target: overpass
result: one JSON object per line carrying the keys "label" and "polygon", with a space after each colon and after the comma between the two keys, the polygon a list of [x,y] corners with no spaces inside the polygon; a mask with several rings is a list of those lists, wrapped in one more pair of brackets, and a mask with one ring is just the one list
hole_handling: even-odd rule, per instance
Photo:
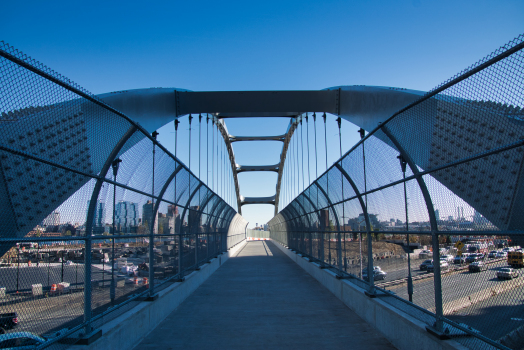
{"label": "overpass", "polygon": [[[396,347],[413,347],[416,340],[427,339],[436,347],[511,347],[520,342],[520,318],[511,316],[523,306],[515,302],[521,292],[521,280],[497,281],[494,276],[506,263],[504,259],[482,260],[485,270],[473,275],[459,257],[464,253],[480,253],[510,244],[515,250],[522,240],[522,176],[524,121],[522,90],[524,36],[519,37],[428,93],[398,88],[359,86],[338,86],[315,91],[291,91],[197,92],[176,88],[138,89],[95,96],[6,44],[0,46],[2,86],[0,151],[1,155],[0,238],[3,269],[2,312],[18,312],[21,330],[48,336],[42,348],[60,343],[79,344],[94,348],[121,339],[109,326],[141,310],[153,316],[156,311],[168,318],[172,297],[180,303],[231,256],[250,245],[241,207],[252,204],[275,205],[275,217],[268,223],[271,242],[265,248],[291,258]],[[232,183],[233,199],[226,190],[219,193],[178,159],[176,140],[174,154],[156,140],[158,127],[187,118],[190,126],[197,114],[220,133],[227,156],[218,175],[220,183]],[[283,196],[304,175],[304,159],[297,156],[303,140],[302,125],[312,122],[316,137],[316,115],[324,119],[336,117],[340,129],[342,121],[360,126],[361,140],[309,185],[295,196]],[[268,165],[237,165],[232,143],[251,141],[283,142],[279,162]],[[288,127],[272,136],[232,136],[225,125],[228,118],[288,117]],[[237,173],[269,170],[278,174],[274,195],[258,198],[241,196]],[[418,271],[419,257],[425,256],[439,262],[442,255],[459,255],[458,267],[435,263],[432,274]],[[398,330],[386,327],[380,319],[396,320],[408,330],[406,337],[395,336]],[[38,243],[38,247],[23,249],[23,242]],[[160,318],[148,324],[151,328],[159,324]],[[500,320],[495,327],[489,325],[492,319]],[[362,305],[375,312],[368,315]],[[289,162],[291,148],[296,154]]]}

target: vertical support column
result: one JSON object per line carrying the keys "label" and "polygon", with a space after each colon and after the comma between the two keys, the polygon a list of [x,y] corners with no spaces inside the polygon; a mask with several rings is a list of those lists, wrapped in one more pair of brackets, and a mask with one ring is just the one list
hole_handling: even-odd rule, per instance
{"label": "vertical support column", "polygon": [[146,301],[154,301],[157,297],[154,293],[155,282],[154,265],[154,228],[156,224],[155,219],[155,198],[154,194],[155,174],[155,164],[156,142],[156,137],[158,136],[158,132],[155,131],[151,134],[154,140],[153,144],[153,148],[152,173],[152,192],[151,197],[152,201],[151,210],[152,217],[151,218],[150,232],[149,247],[149,295]]}
{"label": "vertical support column", "polygon": [[[185,216],[186,212],[190,206],[191,202],[192,199],[197,192],[203,184],[204,183],[200,182],[199,183],[195,189],[192,193],[190,193],[188,200],[184,209],[181,216],[180,229],[181,232],[182,230],[182,223]],[[189,220],[189,213],[188,216],[188,230],[190,230],[191,224],[191,220]],[[191,235],[190,231],[189,234],[190,235]],[[190,191],[190,186],[189,189]]]}
{"label": "vertical support column", "polygon": [[[182,260],[183,254],[182,239],[181,224],[178,230],[178,281],[184,281],[184,277],[182,273]],[[180,121],[176,118],[174,122],[175,132],[175,157],[178,161],[177,154],[177,142],[178,128]],[[176,209],[178,209],[177,190],[177,180],[175,174],[174,181],[174,201]],[[176,235],[177,228],[176,221],[176,215],[175,217],[174,230],[174,234]]]}
{"label": "vertical support column", "polygon": [[88,344],[101,336],[101,331],[96,332],[92,332],[91,322],[92,316],[91,307],[92,309],[92,286],[91,282],[92,266],[92,232],[94,219],[98,201],[98,197],[104,181],[104,179],[111,166],[112,162],[125,144],[138,128],[133,124],[122,137],[112,151],[106,160],[101,170],[90,199],[86,221],[86,239],[85,237],[84,275],[84,331],[77,344]]}
{"label": "vertical support column", "polygon": [[415,177],[425,201],[430,221],[431,228],[434,270],[435,311],[436,317],[435,328],[427,327],[428,331],[432,333],[442,334],[443,330],[443,312],[442,289],[440,261],[438,225],[431,197],[424,181],[416,165],[408,153],[404,150],[402,146],[392,134],[389,130],[386,125],[381,125],[381,129],[384,133],[393,143],[411,169]]}
{"label": "vertical support column", "polygon": [[[336,226],[337,231],[340,231],[340,226],[338,218],[332,202],[330,198],[329,199],[328,194],[317,182],[316,184],[317,188],[318,188],[326,199],[326,200],[328,204],[328,208],[333,208],[333,215],[335,220]],[[322,253],[324,259],[323,247],[324,249],[324,233],[322,233],[323,237],[321,241],[322,245]],[[327,209],[328,211],[328,217],[329,215],[329,209]],[[326,231],[327,231],[327,227],[326,226]],[[331,233],[328,234],[331,236]],[[328,263],[331,264],[331,261]],[[328,232],[332,232],[330,231],[328,231]]]}
{"label": "vertical support column", "polygon": [[[370,235],[370,222],[368,213],[367,209],[367,205],[364,201],[360,192],[358,188],[352,179],[343,167],[338,163],[336,163],[335,166],[347,180],[357,196],[363,211],[364,218],[367,230],[368,238]],[[366,293],[369,297],[374,297],[374,286],[373,284],[373,289],[369,289]],[[368,278],[374,281],[374,274],[372,278],[369,271],[373,271],[368,269]],[[369,263],[367,268],[369,269]],[[360,225],[359,228],[360,230]]]}
{"label": "vertical support column", "polygon": [[[92,300],[92,287],[91,278],[92,270],[91,266],[92,262],[92,224],[93,218],[89,221],[87,221],[86,228],[85,252],[84,261],[85,280],[84,287],[84,321],[85,325],[83,338],[89,339],[89,335],[92,333],[91,322],[92,314],[91,310],[92,308],[91,304]],[[95,203],[95,209],[96,207],[96,201]]]}
{"label": "vertical support column", "polygon": [[[112,217],[113,223],[113,236],[116,235],[115,214],[116,198],[116,184],[117,176],[119,165],[123,160],[117,158],[112,162],[112,166],[115,185],[114,183],[113,188],[113,219]],[[113,237],[112,242],[112,256],[111,275],[110,298],[112,303],[114,303],[116,296],[116,285],[114,273],[115,267],[114,269],[115,259],[115,238]],[[105,255],[103,255],[103,260],[105,263]],[[104,273],[105,276],[105,270]]]}
{"label": "vertical support column", "polygon": [[403,178],[404,182],[403,182],[405,209],[406,231],[406,238],[408,250],[408,275],[407,286],[408,298],[410,302],[412,302],[413,296],[413,285],[411,269],[411,260],[410,256],[411,252],[410,245],[409,224],[408,207],[407,197],[406,176],[406,169],[407,163],[403,156],[399,155],[397,158],[399,159],[401,167],[403,174]]}
{"label": "vertical support column", "polygon": [[[372,239],[370,222],[369,217],[369,213],[367,213],[365,218],[366,222],[366,229],[368,249],[368,267],[367,265],[369,285],[368,290],[368,296],[372,297],[375,295],[374,286],[373,256],[372,247]],[[364,187],[365,205],[366,209],[368,208],[367,197],[367,185],[366,168],[365,147],[365,143],[362,141],[363,162],[364,182]],[[365,130],[361,127],[358,131],[362,140],[365,136]]]}
{"label": "vertical support column", "polygon": [[[337,238],[337,259],[338,267],[340,270],[344,270],[342,264],[342,250],[341,233],[341,229],[343,229],[345,233],[344,212],[344,183],[343,178],[341,182],[342,188],[342,203],[341,203],[343,211],[342,220],[342,226],[339,228]],[[342,157],[341,133],[341,120],[340,115],[337,119],[337,123],[339,131],[339,141],[340,153],[340,157]],[[340,88],[339,90],[339,95],[340,93]]]}

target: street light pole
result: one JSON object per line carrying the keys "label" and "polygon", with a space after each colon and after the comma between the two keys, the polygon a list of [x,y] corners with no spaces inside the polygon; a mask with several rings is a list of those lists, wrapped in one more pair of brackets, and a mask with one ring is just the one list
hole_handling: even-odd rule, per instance
{"label": "street light pole", "polygon": [[[117,157],[112,163],[112,167],[114,179],[113,208],[113,236],[116,235],[115,214],[116,206],[116,181],[119,165],[123,161]],[[111,280],[110,295],[111,303],[114,303],[116,295],[116,289],[114,276],[115,254],[115,238],[113,237],[112,240],[112,249],[111,276]],[[103,253],[102,258],[105,263],[105,256]],[[104,276],[105,281],[105,269],[103,272]]]}
{"label": "street light pole", "polygon": [[399,159],[403,175],[404,194],[405,204],[406,235],[408,250],[408,285],[407,283],[409,301],[412,302],[413,296],[413,284],[411,271],[410,254],[411,250],[410,245],[409,229],[408,210],[407,194],[406,183],[405,178],[406,180],[406,169],[407,163],[403,156],[399,155],[397,158]]}

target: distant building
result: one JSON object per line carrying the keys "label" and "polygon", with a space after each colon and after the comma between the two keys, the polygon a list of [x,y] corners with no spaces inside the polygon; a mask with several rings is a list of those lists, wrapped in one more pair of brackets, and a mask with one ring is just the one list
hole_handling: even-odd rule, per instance
{"label": "distant building", "polygon": [[[100,201],[101,200],[97,200],[97,202],[94,214],[92,232],[94,234],[101,234],[104,232],[105,228],[104,229],[105,223],[105,203]],[[89,210],[90,202],[90,200],[88,200],[88,207],[87,211]],[[86,212],[86,218],[88,214]]]}
{"label": "distant building", "polygon": [[329,228],[330,227],[329,222],[329,209],[324,209],[320,211],[320,228],[321,230],[325,230]]}
{"label": "distant building", "polygon": [[174,233],[174,221],[175,223],[174,217],[167,216],[167,215],[162,213],[158,213],[157,218],[157,229],[159,234],[170,234]]}
{"label": "distant building", "polygon": [[[380,224],[378,218],[378,214],[370,214],[369,212],[368,217],[369,215],[370,224],[374,230],[380,227]],[[363,213],[360,213],[358,218],[358,222],[359,222],[361,227],[365,227],[366,223],[365,221],[365,217]]]}
{"label": "distant building", "polygon": [[169,232],[174,234],[174,233],[178,232],[178,231],[180,227],[181,221],[178,207],[174,205],[169,205],[168,208],[167,216],[169,219],[169,224],[173,229]]}
{"label": "distant building", "polygon": [[60,212],[56,211],[54,211],[46,217],[43,221],[42,226],[59,226],[60,224]]}
{"label": "distant building", "polygon": [[139,224],[139,218],[138,203],[131,202],[127,201],[121,201],[116,204],[115,213],[115,224],[118,231],[123,233],[127,233],[136,232],[136,228]]}
{"label": "distant building", "polygon": [[199,211],[199,206],[192,206],[189,211],[188,214],[188,224],[190,232],[199,232],[201,227],[202,227],[202,216],[200,212]]}
{"label": "distant building", "polygon": [[[147,226],[148,230],[149,229],[151,224],[152,224],[154,204],[151,200],[149,200],[143,205],[142,210],[142,225]],[[154,234],[158,233],[158,225],[154,225]],[[155,217],[155,222],[157,222],[157,217]]]}

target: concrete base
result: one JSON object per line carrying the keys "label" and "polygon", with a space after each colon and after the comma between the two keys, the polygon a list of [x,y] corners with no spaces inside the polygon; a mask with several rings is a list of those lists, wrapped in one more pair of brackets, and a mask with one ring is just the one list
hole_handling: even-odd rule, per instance
{"label": "concrete base", "polygon": [[102,336],[98,340],[85,345],[74,345],[68,348],[70,350],[98,350],[131,349],[145,336],[156,327],[224,263],[242,249],[246,243],[245,241],[231,248],[228,252],[220,255],[201,267],[200,271],[195,271],[185,277],[185,281],[181,283],[176,283],[161,291],[156,294],[157,298],[154,302],[144,302],[104,325],[100,330],[96,330],[95,333],[102,332]]}
{"label": "concrete base", "polygon": [[85,349],[86,347],[82,345],[85,345],[89,345],[93,343],[100,338],[101,338],[102,334],[102,331],[100,330],[95,330],[95,331],[87,335],[80,338],[76,343],[77,345],[81,345],[83,346],[81,348]]}
{"label": "concrete base", "polygon": [[429,333],[426,329],[427,324],[388,304],[379,298],[368,298],[365,290],[344,279],[337,279],[337,275],[329,270],[319,269],[319,265],[315,263],[310,263],[308,259],[299,256],[278,243],[273,241],[278,248],[331,292],[353,311],[376,329],[398,349],[424,349],[431,350],[435,349],[464,350],[468,348],[452,340],[442,340]]}

